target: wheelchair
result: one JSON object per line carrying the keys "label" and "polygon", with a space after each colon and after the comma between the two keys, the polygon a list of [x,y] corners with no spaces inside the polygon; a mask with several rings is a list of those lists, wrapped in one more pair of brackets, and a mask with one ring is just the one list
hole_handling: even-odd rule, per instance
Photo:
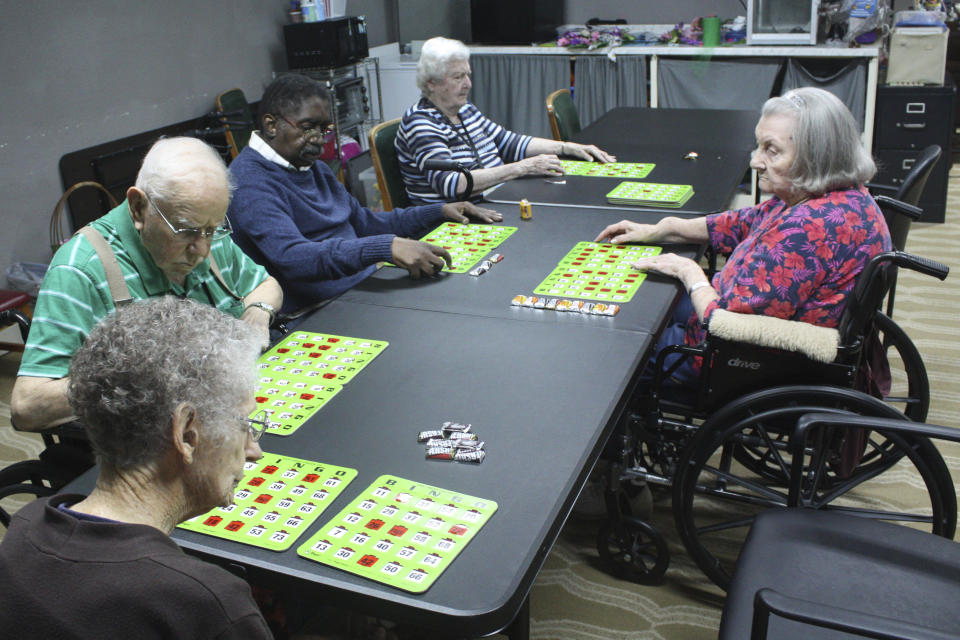
{"label": "wheelchair", "polygon": [[[0,501],[13,496],[27,495],[42,497],[53,495],[75,478],[94,465],[94,458],[83,425],[73,421],[40,432],[45,448],[36,459],[16,462],[0,470]],[[23,338],[26,342],[31,320],[21,312],[12,309],[0,312],[0,327],[17,324]],[[13,514],[0,502],[0,524],[5,528],[9,526]]]}
{"label": "wheelchair", "polygon": [[[921,356],[905,332],[879,309],[900,267],[945,279],[950,269],[942,264],[895,250],[873,257],[858,278],[836,330],[793,321],[717,311],[711,318],[706,340],[698,346],[673,345],[657,354],[652,383],[638,395],[638,403],[616,429],[603,456],[611,462],[606,480],[607,519],[598,530],[597,547],[602,565],[613,575],[643,584],[661,584],[670,559],[667,544],[657,528],[631,514],[629,494],[638,485],[671,489],[673,520],[685,549],[708,578],[726,591],[740,550],[753,519],[764,510],[797,505],[904,524],[952,539],[957,521],[956,494],[945,462],[933,444],[925,438],[878,430],[847,431],[824,427],[796,453],[788,441],[799,416],[815,411],[924,422],[929,406],[929,384]],[[669,375],[686,358],[701,358],[701,372],[695,388],[684,392],[670,387]],[[925,495],[906,504],[896,504],[883,493],[886,478],[905,477]]]}

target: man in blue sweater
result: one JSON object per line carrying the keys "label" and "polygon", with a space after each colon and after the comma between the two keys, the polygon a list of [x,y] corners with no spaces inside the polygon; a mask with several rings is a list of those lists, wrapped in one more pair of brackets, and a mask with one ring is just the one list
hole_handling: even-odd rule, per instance
{"label": "man in blue sweater", "polygon": [[436,274],[452,259],[446,249],[409,238],[421,236],[444,221],[468,222],[468,216],[483,222],[502,221],[502,215],[466,202],[428,205],[377,213],[363,207],[349,194],[326,165],[317,161],[323,149],[324,138],[331,128],[330,96],[321,84],[300,74],[281,75],[265,89],[260,106],[260,131],[252,134],[249,144],[229,166],[236,188],[228,212],[237,245],[279,281],[285,293],[282,312],[289,316],[345,291],[371,274],[377,262],[389,261],[408,270],[412,279]]}

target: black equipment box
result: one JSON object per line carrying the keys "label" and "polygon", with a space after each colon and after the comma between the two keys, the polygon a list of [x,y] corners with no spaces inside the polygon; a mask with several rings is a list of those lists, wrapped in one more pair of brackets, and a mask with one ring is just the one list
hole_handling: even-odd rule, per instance
{"label": "black equipment box", "polygon": [[365,17],[346,16],[309,23],[290,24],[284,25],[284,36],[288,68],[292,70],[316,67],[338,67],[347,65],[366,58],[369,52]]}

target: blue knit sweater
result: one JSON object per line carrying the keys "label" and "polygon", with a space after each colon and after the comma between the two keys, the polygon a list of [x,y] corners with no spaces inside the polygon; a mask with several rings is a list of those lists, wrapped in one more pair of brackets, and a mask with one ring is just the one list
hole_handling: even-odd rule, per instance
{"label": "blue knit sweater", "polygon": [[280,283],[284,291],[283,312],[289,313],[342,293],[370,274],[377,262],[391,260],[391,244],[395,236],[420,237],[442,221],[441,205],[430,205],[377,213],[363,207],[346,190],[324,163],[318,161],[308,172],[286,169],[268,160],[255,150],[247,147],[231,162],[230,169],[236,188],[227,214],[234,229],[234,240],[249,257],[266,268]]}

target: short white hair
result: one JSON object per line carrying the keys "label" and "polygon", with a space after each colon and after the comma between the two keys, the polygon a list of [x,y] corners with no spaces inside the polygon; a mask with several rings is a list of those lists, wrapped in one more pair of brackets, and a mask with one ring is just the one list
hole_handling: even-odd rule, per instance
{"label": "short white hair", "polygon": [[779,97],[770,98],[763,106],[762,117],[774,115],[787,115],[794,118],[796,123],[793,135],[795,155],[791,171],[794,187],[808,194],[819,194],[845,187],[856,187],[870,180],[876,173],[875,163],[862,144],[859,127],[846,105],[832,93],[818,88],[805,87],[791,90]]}
{"label": "short white hair", "polygon": [[225,163],[219,153],[209,145],[199,139],[188,137],[174,137],[159,139],[146,154],[134,185],[152,198],[167,204],[174,208],[189,208],[194,199],[215,189],[224,189],[228,198],[234,187]]}
{"label": "short white hair", "polygon": [[446,76],[448,63],[462,61],[469,62],[470,53],[468,48],[461,41],[442,37],[435,37],[426,41],[422,48],[418,65],[416,83],[422,93],[427,94],[427,82],[441,80]]}

